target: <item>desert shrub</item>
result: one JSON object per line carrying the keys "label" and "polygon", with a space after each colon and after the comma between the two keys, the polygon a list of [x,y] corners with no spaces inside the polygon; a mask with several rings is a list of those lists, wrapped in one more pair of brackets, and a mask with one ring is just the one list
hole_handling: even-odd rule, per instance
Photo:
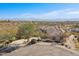
{"label": "desert shrub", "polygon": [[19,26],[16,36],[17,40],[18,39],[24,38],[22,39],[27,38],[34,36],[39,36],[37,34],[39,33],[37,32],[36,31],[36,26],[34,24],[28,23],[30,24],[23,24]]}
{"label": "desert shrub", "polygon": [[75,46],[76,50],[79,50],[79,42],[75,42]]}
{"label": "desert shrub", "polygon": [[2,44],[0,44],[0,48],[1,48],[5,45]]}
{"label": "desert shrub", "polygon": [[77,24],[72,27],[74,28],[79,28],[79,24]]}
{"label": "desert shrub", "polygon": [[9,34],[3,34],[5,35],[0,35],[0,44],[3,43],[4,43],[4,45],[8,44],[17,39],[13,38],[16,36]]}
{"label": "desert shrub", "polygon": [[0,20],[0,22],[12,22],[8,19],[6,20]]}
{"label": "desert shrub", "polygon": [[47,37],[47,33],[41,32],[40,31],[38,35],[43,39],[46,39]]}

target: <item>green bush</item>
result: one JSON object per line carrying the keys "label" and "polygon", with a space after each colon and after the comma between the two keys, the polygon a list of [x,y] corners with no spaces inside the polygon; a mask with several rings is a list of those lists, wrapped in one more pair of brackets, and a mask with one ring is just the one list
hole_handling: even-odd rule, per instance
{"label": "green bush", "polygon": [[9,34],[3,34],[5,35],[0,35],[0,44],[3,43],[5,45],[10,43],[15,40],[17,39],[13,38],[16,36]]}
{"label": "green bush", "polygon": [[4,47],[4,45],[2,44],[0,44],[0,48]]}
{"label": "green bush", "polygon": [[72,27],[74,28],[79,28],[79,24],[77,24]]}
{"label": "green bush", "polygon": [[36,27],[34,24],[28,23],[30,24],[24,24],[20,25],[16,35],[17,40],[18,39],[23,39],[28,38],[33,36],[37,36]]}

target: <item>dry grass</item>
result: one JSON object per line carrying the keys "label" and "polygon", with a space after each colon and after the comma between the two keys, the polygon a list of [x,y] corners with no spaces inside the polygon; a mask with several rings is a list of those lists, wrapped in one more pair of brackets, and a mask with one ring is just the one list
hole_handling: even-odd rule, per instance
{"label": "dry grass", "polygon": [[5,23],[0,23],[0,35],[9,34],[15,34],[17,32],[18,26],[20,24],[16,23],[8,22],[9,23],[3,22]]}
{"label": "dry grass", "polygon": [[76,42],[75,45],[78,50],[79,48],[79,42]]}

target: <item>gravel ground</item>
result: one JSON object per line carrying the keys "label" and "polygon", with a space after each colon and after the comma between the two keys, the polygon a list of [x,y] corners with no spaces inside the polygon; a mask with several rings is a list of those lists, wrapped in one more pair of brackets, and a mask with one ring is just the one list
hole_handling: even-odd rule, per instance
{"label": "gravel ground", "polygon": [[79,54],[71,50],[61,46],[59,46],[55,44],[48,43],[42,42],[40,42],[29,46],[23,47],[11,52],[12,53],[3,54],[3,56],[78,56]]}

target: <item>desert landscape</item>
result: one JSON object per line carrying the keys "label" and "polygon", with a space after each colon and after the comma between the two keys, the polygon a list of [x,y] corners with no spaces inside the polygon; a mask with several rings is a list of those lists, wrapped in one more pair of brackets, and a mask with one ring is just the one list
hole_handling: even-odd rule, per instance
{"label": "desert landscape", "polygon": [[39,55],[41,56],[48,55],[50,56],[51,55],[55,56],[54,55],[64,56],[62,55],[71,55],[78,56],[79,54],[79,22],[77,21],[66,21],[62,22],[61,20],[61,22],[59,21],[55,22],[51,21],[53,22],[47,21],[17,21],[3,20],[5,21],[0,21],[0,55],[7,56],[7,55],[10,56],[8,55],[13,56],[17,56],[21,55],[24,56]]}
{"label": "desert landscape", "polygon": [[79,56],[79,6],[78,2],[77,4],[71,3],[73,4],[67,3],[0,3],[0,56]]}

